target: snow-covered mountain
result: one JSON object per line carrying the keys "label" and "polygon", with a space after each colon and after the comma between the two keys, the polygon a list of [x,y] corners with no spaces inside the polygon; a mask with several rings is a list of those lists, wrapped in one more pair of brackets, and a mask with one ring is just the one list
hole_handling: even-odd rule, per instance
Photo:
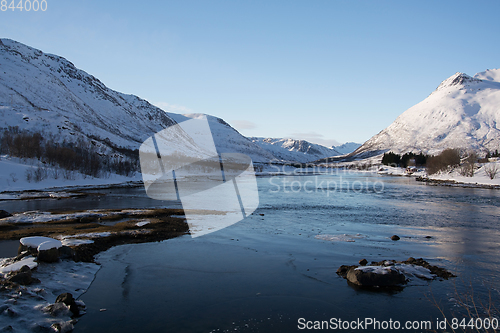
{"label": "snow-covered mountain", "polygon": [[213,138],[219,153],[239,152],[250,156],[254,162],[267,162],[277,159],[274,155],[257,145],[247,138],[242,136],[237,130],[232,127],[222,119],[217,117],[197,113],[187,114],[166,113],[177,122],[182,122],[186,120],[206,117],[208,121]]}
{"label": "snow-covered mountain", "polygon": [[268,151],[278,159],[288,161],[296,161],[302,163],[311,162],[323,158],[333,156],[341,155],[341,153],[335,149],[316,144],[303,140],[276,138],[249,137],[249,139],[264,149]]}
{"label": "snow-covered mountain", "polygon": [[357,149],[361,146],[361,144],[353,142],[347,142],[343,144],[336,146],[334,146],[330,147],[341,154],[339,155],[344,155],[349,154],[356,150]]}
{"label": "snow-covered mountain", "polygon": [[[0,129],[11,126],[53,134],[59,140],[74,141],[79,138],[90,138],[104,150],[109,152],[109,141],[112,145],[137,150],[141,143],[153,134],[180,121],[188,119],[190,115],[184,116],[166,112],[138,97],[117,92],[107,87],[95,77],[77,68],[69,61],[61,57],[46,53],[9,39],[0,39]],[[268,152],[244,137],[222,120],[214,117],[208,117],[216,144],[221,152],[239,152],[247,154],[256,162],[265,162],[276,158]],[[188,140],[185,133],[179,129],[169,138],[172,146],[184,149]]]}
{"label": "snow-covered mountain", "polygon": [[500,149],[500,69],[494,69],[479,73],[472,77],[462,73],[457,73],[445,80],[424,100],[401,114],[392,124],[370,139],[354,152],[350,157],[367,157],[377,155],[388,150],[398,153],[411,152],[422,152],[432,154],[438,153],[447,148],[460,148],[478,150],[491,150]]}

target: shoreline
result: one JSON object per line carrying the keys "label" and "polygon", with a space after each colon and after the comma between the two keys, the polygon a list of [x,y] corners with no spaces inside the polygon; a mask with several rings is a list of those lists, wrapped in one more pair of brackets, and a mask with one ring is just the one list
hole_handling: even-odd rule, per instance
{"label": "shoreline", "polygon": [[[66,214],[44,214],[39,212],[38,217],[55,217],[52,221],[38,222],[27,222],[22,220],[22,214],[16,214],[10,222],[5,222],[9,217],[0,219],[0,240],[17,240],[19,245],[18,255],[10,258],[0,258],[0,266],[5,272],[0,272],[0,304],[11,318],[4,322],[0,317],[0,330],[31,330],[36,327],[46,331],[71,331],[81,316],[86,314],[86,305],[80,298],[90,288],[101,265],[96,260],[96,255],[118,245],[159,242],[189,234],[189,228],[184,218],[182,209],[161,209],[113,210],[90,211]],[[47,260],[46,252],[42,261],[42,249],[22,246],[21,237],[40,236],[52,238],[62,246],[47,251],[56,250],[55,261]],[[77,306],[60,303],[66,294]],[[27,314],[23,313],[27,307],[36,310]],[[11,305],[10,300],[16,300]]]}
{"label": "shoreline", "polygon": [[426,185],[435,186],[459,187],[464,188],[474,188],[495,189],[500,190],[500,185],[489,184],[469,183],[460,182],[453,180],[447,180],[435,179],[419,176],[414,178],[417,181],[426,183]]}

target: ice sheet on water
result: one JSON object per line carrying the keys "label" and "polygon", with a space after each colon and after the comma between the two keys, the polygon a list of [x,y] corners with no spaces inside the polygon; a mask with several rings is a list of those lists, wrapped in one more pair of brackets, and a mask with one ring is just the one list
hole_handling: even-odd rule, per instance
{"label": "ice sheet on water", "polygon": [[355,242],[356,239],[362,239],[367,237],[359,233],[354,235],[346,234],[333,235],[331,234],[320,234],[315,236],[316,240],[317,239],[334,242]]}

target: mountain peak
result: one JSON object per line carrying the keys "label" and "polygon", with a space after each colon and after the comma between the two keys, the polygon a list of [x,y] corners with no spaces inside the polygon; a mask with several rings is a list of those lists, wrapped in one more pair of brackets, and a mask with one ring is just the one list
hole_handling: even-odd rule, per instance
{"label": "mountain peak", "polygon": [[463,73],[458,72],[442,82],[434,92],[424,100],[405,111],[389,126],[363,144],[356,154],[369,154],[373,156],[385,151],[390,151],[398,153],[412,152],[422,152],[432,154],[438,153],[447,148],[453,148],[495,151],[500,145],[500,114],[497,109],[500,102],[500,82],[496,81],[500,78],[500,70],[490,70],[477,74],[474,78]]}
{"label": "mountain peak", "polygon": [[436,91],[449,87],[458,86],[464,86],[470,84],[476,83],[482,81],[480,79],[474,78],[466,74],[461,72],[456,73],[445,80],[441,82],[441,84],[437,87]]}

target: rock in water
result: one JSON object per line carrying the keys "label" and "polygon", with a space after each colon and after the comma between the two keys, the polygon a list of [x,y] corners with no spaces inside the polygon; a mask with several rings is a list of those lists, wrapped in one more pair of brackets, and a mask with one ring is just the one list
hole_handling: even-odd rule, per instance
{"label": "rock in water", "polygon": [[398,271],[391,266],[387,267],[377,266],[363,266],[365,267],[351,268],[347,273],[347,280],[352,283],[360,286],[369,287],[392,287],[401,285],[406,283],[406,278],[404,274]]}
{"label": "rock in water", "polygon": [[400,240],[400,237],[396,235],[393,235],[391,238],[391,240],[395,241]]}

